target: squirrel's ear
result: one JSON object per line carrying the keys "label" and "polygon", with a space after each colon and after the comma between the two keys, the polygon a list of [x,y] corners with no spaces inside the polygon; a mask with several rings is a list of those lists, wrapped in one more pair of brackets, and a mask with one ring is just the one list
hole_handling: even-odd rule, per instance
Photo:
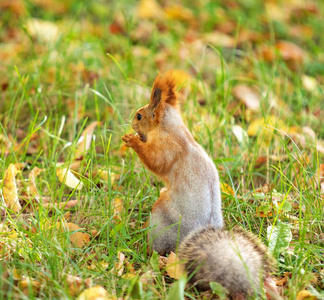
{"label": "squirrel's ear", "polygon": [[152,103],[152,108],[155,110],[159,104],[161,100],[162,90],[158,88],[156,88],[153,93],[152,100],[151,105]]}

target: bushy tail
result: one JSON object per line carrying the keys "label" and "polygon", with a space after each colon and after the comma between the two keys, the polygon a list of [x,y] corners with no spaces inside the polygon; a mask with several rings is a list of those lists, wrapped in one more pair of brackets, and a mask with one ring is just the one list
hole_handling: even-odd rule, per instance
{"label": "bushy tail", "polygon": [[274,266],[272,259],[268,256],[266,247],[255,237],[251,234],[240,229],[238,230],[228,231],[211,227],[207,227],[198,230],[189,235],[181,244],[179,250],[179,258],[184,261],[191,282],[201,289],[206,289],[210,288],[209,282],[218,282],[227,289],[232,299],[244,299],[248,296],[259,293],[263,284],[264,279]]}

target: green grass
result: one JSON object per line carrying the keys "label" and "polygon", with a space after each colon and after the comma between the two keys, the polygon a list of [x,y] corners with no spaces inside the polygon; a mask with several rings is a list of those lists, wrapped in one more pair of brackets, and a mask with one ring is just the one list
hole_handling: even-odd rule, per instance
{"label": "green grass", "polygon": [[[0,136],[8,137],[20,145],[19,151],[0,142],[0,180],[10,164],[20,162],[28,164],[17,178],[22,181],[35,166],[46,169],[36,180],[40,196],[55,202],[79,199],[78,205],[71,209],[71,221],[88,231],[95,230],[100,231],[100,235],[83,248],[74,247],[69,240],[69,234],[62,234],[44,224],[62,219],[67,210],[59,209],[49,211],[40,204],[30,203],[32,210],[24,210],[16,216],[9,211],[1,220],[0,235],[0,248],[6,255],[0,262],[0,299],[73,299],[66,278],[68,274],[92,279],[94,285],[102,285],[110,294],[120,298],[135,297],[139,284],[138,278],[142,278],[142,299],[165,299],[175,283],[156,267],[156,257],[150,258],[146,253],[146,229],[141,229],[163,184],[146,170],[133,151],[121,152],[121,135],[131,131],[131,121],[135,111],[148,102],[151,84],[160,69],[180,69],[192,75],[190,92],[182,106],[184,120],[195,138],[214,160],[220,172],[221,181],[232,187],[235,195],[223,194],[222,201],[225,222],[228,228],[241,226],[258,235],[268,245],[266,227],[280,223],[289,224],[293,237],[288,248],[275,256],[280,266],[276,278],[287,272],[292,273],[284,290],[286,299],[295,299],[298,291],[312,287],[319,292],[324,288],[323,275],[323,194],[314,179],[324,158],[310,138],[303,145],[280,133],[280,128],[274,131],[269,140],[261,131],[240,145],[232,132],[232,125],[238,125],[247,130],[253,119],[275,115],[288,128],[312,127],[318,140],[324,140],[323,59],[324,40],[322,16],[324,11],[323,3],[316,2],[317,14],[305,11],[287,20],[273,20],[266,14],[263,1],[238,1],[236,8],[229,5],[187,1],[181,1],[200,21],[190,28],[190,23],[178,20],[141,20],[136,14],[137,1],[79,1],[67,0],[63,6],[63,13],[58,9],[60,1],[53,1],[52,8],[42,7],[31,1],[22,2],[24,10],[17,13],[10,8],[0,9]],[[78,171],[85,186],[78,192],[60,183],[56,175],[56,163],[63,162],[66,167],[73,162],[77,141],[84,128],[95,120],[103,124],[95,129],[95,138]],[[215,45],[185,42],[185,37],[191,30],[197,39],[227,21],[236,23],[230,35],[237,40],[239,33],[248,30],[262,37],[253,42],[246,41],[233,48],[226,48]],[[292,70],[282,58],[266,63],[257,53],[261,46],[274,45],[277,40],[289,40],[307,51],[305,61]],[[261,101],[261,109],[252,115],[232,94],[232,88],[239,83],[253,84],[265,93]],[[288,211],[278,214],[274,206],[272,215],[258,217],[257,210],[260,206],[268,209],[275,199],[273,191],[260,199],[255,191],[267,182],[293,206]],[[43,41],[31,34],[26,25],[33,18],[48,20],[59,27],[60,37],[50,42]],[[37,293],[27,289],[24,294],[14,270],[23,276],[36,280],[41,285]],[[126,254],[125,276],[118,276],[112,270],[116,263],[118,251]],[[308,26],[314,32],[311,38],[293,35],[288,31],[299,25]],[[113,204],[116,197],[124,200],[124,206],[120,221],[113,220]],[[121,177],[114,181],[101,179],[94,173],[98,168],[117,173]],[[315,91],[309,92],[300,80],[305,74],[316,79],[318,84]],[[203,299],[206,295],[187,285],[185,294],[188,299]],[[110,26],[114,20],[120,23],[124,32],[117,34],[110,33]],[[275,108],[269,106],[271,94],[275,96],[279,104]],[[256,165],[257,159],[262,156],[268,157],[267,162]],[[13,230],[17,236],[7,238],[5,230]],[[20,194],[27,186],[21,183]]]}

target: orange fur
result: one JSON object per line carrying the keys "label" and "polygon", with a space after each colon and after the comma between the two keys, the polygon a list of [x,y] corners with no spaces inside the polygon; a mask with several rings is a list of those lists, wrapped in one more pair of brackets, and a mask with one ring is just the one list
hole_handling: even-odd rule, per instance
{"label": "orange fur", "polygon": [[162,74],[160,73],[156,78],[154,82],[152,91],[151,96],[150,103],[152,103],[153,96],[154,90],[159,89],[162,91],[162,97],[161,102],[163,103],[167,103],[173,106],[177,106],[177,98],[175,89],[176,81],[173,75],[173,72],[174,71],[170,70]]}

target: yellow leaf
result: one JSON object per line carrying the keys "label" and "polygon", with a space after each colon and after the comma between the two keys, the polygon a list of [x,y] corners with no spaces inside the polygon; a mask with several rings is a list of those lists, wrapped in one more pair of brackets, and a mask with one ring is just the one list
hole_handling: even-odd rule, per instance
{"label": "yellow leaf", "polygon": [[227,184],[225,183],[221,183],[221,191],[226,194],[228,194],[234,196],[234,194],[235,194],[233,189]]}
{"label": "yellow leaf", "polygon": [[174,252],[171,252],[169,255],[168,260],[166,264],[166,271],[167,273],[171,278],[178,279],[184,274],[185,274],[184,264],[181,263]]}
{"label": "yellow leaf", "polygon": [[120,215],[123,210],[124,206],[123,205],[123,200],[120,198],[116,198],[114,202],[114,217],[113,217],[116,221],[116,219],[121,220],[121,219]]}
{"label": "yellow leaf", "polygon": [[70,232],[75,231],[77,232],[73,232],[70,236],[70,240],[74,246],[81,248],[90,242],[90,236],[88,233],[84,233],[79,230],[83,229],[81,228],[77,225],[73,223],[63,221],[63,223],[56,223],[56,228],[61,231],[68,231]]}
{"label": "yellow leaf", "polygon": [[297,300],[314,300],[319,299],[316,296],[312,295],[309,291],[305,290],[301,290],[303,291],[298,292],[296,299]]}
{"label": "yellow leaf", "polygon": [[114,296],[109,295],[108,293],[103,287],[99,286],[94,286],[96,287],[92,287],[85,290],[78,296],[77,300],[115,300],[118,299]]}
{"label": "yellow leaf", "polygon": [[34,293],[37,293],[39,290],[41,285],[38,281],[29,279],[29,277],[18,282],[18,286],[19,290],[23,292],[26,295],[30,295],[30,288],[32,289]]}
{"label": "yellow leaf", "polygon": [[93,137],[93,132],[97,125],[100,125],[100,122],[93,122],[88,126],[86,127],[82,133],[78,142],[78,146],[75,153],[75,157],[78,158],[81,156],[90,148]]}
{"label": "yellow leaf", "polygon": [[80,190],[82,188],[83,184],[80,180],[76,178],[72,172],[71,173],[70,169],[64,168],[57,168],[56,171],[57,176],[60,182],[64,183],[66,185],[71,188]]}
{"label": "yellow leaf", "polygon": [[5,172],[3,183],[4,183],[3,187],[2,192],[3,199],[8,208],[12,209],[15,213],[19,212],[21,210],[21,206],[19,202],[17,183],[16,182],[15,175],[19,173],[20,172],[16,167],[14,164],[10,164],[8,168]]}
{"label": "yellow leaf", "polygon": [[122,276],[124,270],[125,256],[123,253],[118,251],[117,255],[118,261],[112,271],[118,276]]}
{"label": "yellow leaf", "polygon": [[108,180],[110,176],[111,184],[112,184],[121,177],[120,176],[120,175],[116,173],[105,170],[99,168],[93,172],[94,175],[98,175],[102,180],[107,181],[109,181]]}
{"label": "yellow leaf", "polygon": [[160,20],[164,18],[164,12],[162,7],[161,7],[157,1],[153,0],[141,0],[138,5],[137,10],[138,17],[142,19],[155,19]]}
{"label": "yellow leaf", "polygon": [[29,174],[29,181],[27,189],[27,193],[33,198],[35,198],[39,203],[39,194],[36,187],[36,177],[42,172],[46,170],[35,167]]}
{"label": "yellow leaf", "polygon": [[269,116],[266,118],[262,118],[254,120],[249,126],[247,132],[249,136],[256,136],[259,134],[264,134],[266,138],[271,139],[274,131],[277,130],[288,132],[288,128],[285,126],[284,122],[280,120],[274,116]]}
{"label": "yellow leaf", "polygon": [[168,18],[182,21],[189,21],[193,20],[194,16],[191,10],[178,4],[172,4],[172,5],[165,8],[165,11],[166,15]]}

